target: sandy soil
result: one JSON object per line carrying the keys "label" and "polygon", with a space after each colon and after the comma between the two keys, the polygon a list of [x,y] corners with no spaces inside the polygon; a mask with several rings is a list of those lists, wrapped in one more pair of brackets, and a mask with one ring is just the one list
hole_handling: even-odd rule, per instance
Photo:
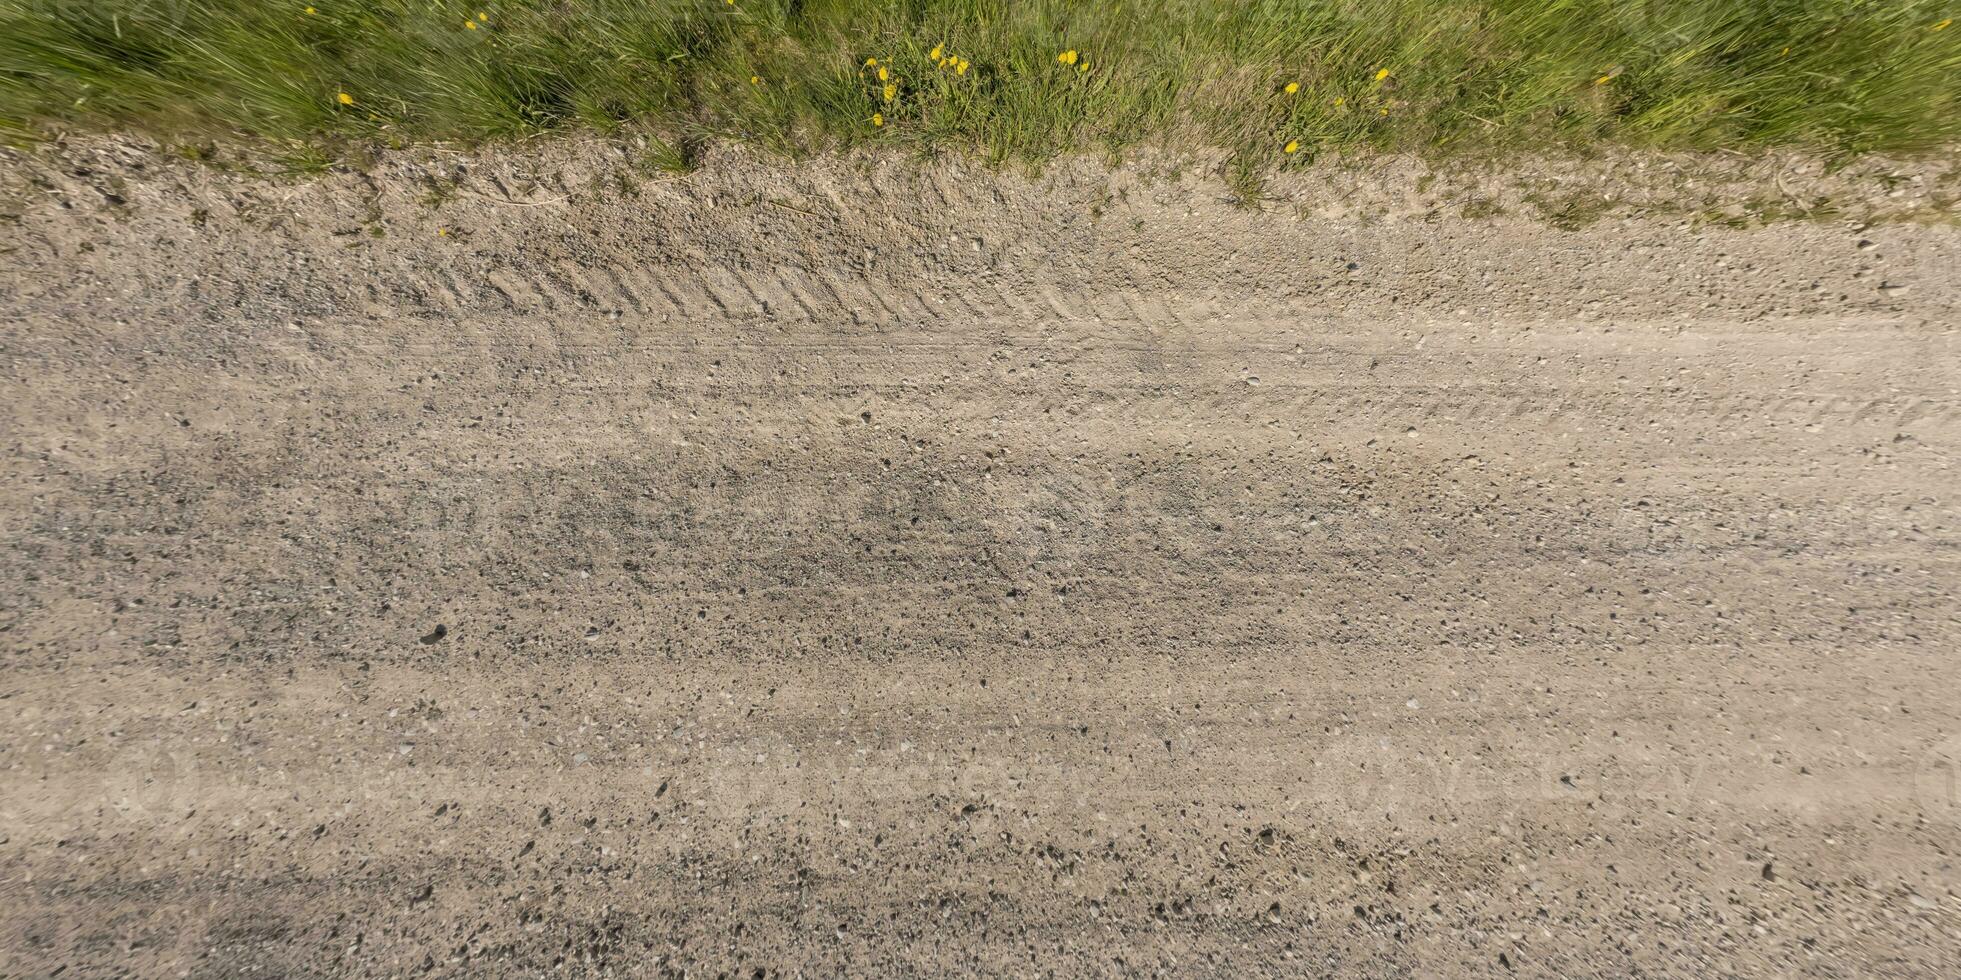
{"label": "sandy soil", "polygon": [[[1037,179],[941,165],[836,160],[789,168],[725,158],[686,178],[639,172],[602,148],[549,156],[385,161],[370,174],[264,181],[109,144],[8,160],[0,275],[0,976],[809,975],[1949,975],[1961,972],[1961,685],[1956,453],[1961,450],[1961,233],[1938,215],[1949,174],[1708,172],[1662,160],[1440,179],[1411,164],[1322,169],[1276,184],[1261,210],[1234,208],[1204,171],[1064,165]],[[1550,223],[1524,206],[1547,188],[1663,188],[1690,205]],[[1690,218],[1763,190],[1796,207],[1849,211],[1754,228]]]}

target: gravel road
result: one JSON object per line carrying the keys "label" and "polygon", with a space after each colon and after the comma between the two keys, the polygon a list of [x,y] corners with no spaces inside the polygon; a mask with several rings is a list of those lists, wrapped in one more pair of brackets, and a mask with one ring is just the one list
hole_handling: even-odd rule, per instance
{"label": "gravel road", "polygon": [[1471,219],[1412,174],[1361,174],[1279,186],[1262,209],[1234,208],[1209,176],[1064,167],[1038,178],[905,163],[720,164],[683,178],[611,170],[603,154],[553,166],[471,158],[280,183],[113,148],[13,160],[12,241],[0,269],[0,976],[1359,975],[1953,976],[1961,972],[1961,514],[1961,235],[1951,221],[1790,220],[1765,227],[1636,215],[1563,226],[1516,212]]}

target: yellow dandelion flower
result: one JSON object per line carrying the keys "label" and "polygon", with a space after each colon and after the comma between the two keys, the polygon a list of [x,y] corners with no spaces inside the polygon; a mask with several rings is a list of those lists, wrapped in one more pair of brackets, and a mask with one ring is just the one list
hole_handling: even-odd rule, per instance
{"label": "yellow dandelion flower", "polygon": [[1380,108],[1379,111],[1379,115],[1385,116],[1389,114],[1389,110],[1386,108]]}
{"label": "yellow dandelion flower", "polygon": [[1338,97],[1333,101],[1333,105],[1338,108],[1345,105],[1345,97]]}
{"label": "yellow dandelion flower", "polygon": [[1931,30],[1936,32],[1944,30],[1952,24],[1953,20],[1950,18],[1942,21],[1933,26]]}
{"label": "yellow dandelion flower", "polygon": [[937,62],[941,60],[943,56],[943,45],[937,45],[929,51],[929,56]]}
{"label": "yellow dandelion flower", "polygon": [[966,59],[959,59],[957,66],[955,68],[956,75],[963,75],[969,70],[970,64]]}
{"label": "yellow dandelion flower", "polygon": [[888,102],[895,98],[897,91],[896,85],[887,83],[883,88],[882,92],[884,100]]}
{"label": "yellow dandelion flower", "polygon": [[881,113],[874,113],[871,118],[871,121],[874,127],[882,127],[884,124],[884,118]]}
{"label": "yellow dandelion flower", "polygon": [[1078,52],[1072,49],[1061,52],[1056,59],[1061,63],[1067,65],[1073,65],[1077,63],[1079,58]]}
{"label": "yellow dandelion flower", "polygon": [[1283,148],[1283,153],[1288,154],[1293,154],[1299,151],[1299,144],[1297,140],[1290,140]]}
{"label": "yellow dandelion flower", "polygon": [[1289,82],[1284,87],[1284,92],[1289,95],[1296,94],[1299,90],[1300,87],[1298,82]]}
{"label": "yellow dandelion flower", "polygon": [[446,228],[439,228],[436,234],[440,237],[446,237],[448,233]]}
{"label": "yellow dandelion flower", "polygon": [[1084,73],[1088,71],[1089,67],[1085,58],[1077,67],[1077,71]]}
{"label": "yellow dandelion flower", "polygon": [[870,57],[864,63],[865,67],[874,67],[879,63],[875,57]]}
{"label": "yellow dandelion flower", "polygon": [[316,8],[310,6],[305,8],[304,13],[308,15],[316,15],[317,11]]}
{"label": "yellow dandelion flower", "polygon": [[469,30],[476,30],[478,26],[477,22],[470,20],[466,20],[464,23],[464,27]]}
{"label": "yellow dandelion flower", "polygon": [[883,67],[880,67],[877,72],[877,78],[882,82],[889,80],[889,73],[887,69]]}
{"label": "yellow dandelion flower", "polygon": [[481,11],[477,14],[477,19],[482,22],[487,22],[488,18],[487,12]]}
{"label": "yellow dandelion flower", "polygon": [[749,79],[750,85],[759,85],[761,81],[760,76],[752,75]]}
{"label": "yellow dandelion flower", "polygon": [[1374,76],[1374,81],[1379,83],[1387,79],[1390,74],[1390,69],[1384,68],[1378,71]]}
{"label": "yellow dandelion flower", "polygon": [[350,93],[340,92],[337,96],[337,101],[342,105],[350,106],[354,104],[354,100]]}

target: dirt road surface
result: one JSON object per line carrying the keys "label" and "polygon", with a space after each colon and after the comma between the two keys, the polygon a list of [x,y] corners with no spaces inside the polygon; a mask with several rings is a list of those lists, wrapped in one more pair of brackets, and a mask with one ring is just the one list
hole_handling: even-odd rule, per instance
{"label": "dirt road surface", "polygon": [[[1367,975],[1952,976],[1961,971],[1961,620],[1956,455],[1961,449],[1961,237],[1951,222],[1817,217],[1749,228],[1675,215],[1562,222],[1481,206],[1401,170],[1281,184],[1257,211],[1232,206],[1212,177],[1063,166],[1039,179],[906,163],[723,164],[681,178],[617,168],[602,154],[538,169],[476,158],[300,180],[266,181],[112,148],[16,159],[0,293],[0,976]],[[1932,188],[1908,180],[1873,198],[1924,204]]]}

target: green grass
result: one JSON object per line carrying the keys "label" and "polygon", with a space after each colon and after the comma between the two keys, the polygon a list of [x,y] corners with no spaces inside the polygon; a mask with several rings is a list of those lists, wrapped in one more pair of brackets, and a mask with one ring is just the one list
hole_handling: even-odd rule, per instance
{"label": "green grass", "polygon": [[[1960,5],[1951,0],[1348,0],[1135,0],[1093,3],[1046,0],[311,0],[217,0],[0,0],[0,125],[25,140],[68,129],[132,129],[178,141],[233,135],[320,147],[507,139],[572,131],[650,130],[677,148],[737,139],[794,155],[868,144],[973,152],[998,162],[1157,144],[1225,149],[1250,171],[1359,148],[1439,154],[1587,149],[1604,144],[1670,150],[1797,148],[1826,154],[1930,152],[1961,142],[1961,27],[1935,29]],[[929,57],[936,45],[971,66],[960,75]],[[868,59],[889,71],[890,102]]]}

